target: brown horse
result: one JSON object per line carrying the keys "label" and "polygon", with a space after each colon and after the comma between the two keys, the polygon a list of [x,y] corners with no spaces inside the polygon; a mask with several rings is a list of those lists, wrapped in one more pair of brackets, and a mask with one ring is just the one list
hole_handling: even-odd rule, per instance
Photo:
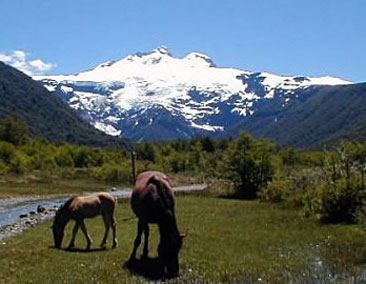
{"label": "brown horse", "polygon": [[76,222],[72,233],[72,237],[68,249],[72,249],[75,245],[74,242],[79,228],[80,226],[87,240],[87,245],[86,249],[89,250],[92,242],[84,223],[84,218],[92,218],[102,214],[105,226],[105,233],[100,246],[104,248],[106,244],[109,230],[112,225],[113,233],[113,247],[117,247],[116,230],[116,222],[114,216],[114,211],[116,200],[111,194],[104,192],[83,196],[78,196],[70,198],[56,213],[56,214],[52,228],[53,228],[54,243],[56,248],[61,248],[61,246],[64,234],[64,229],[67,223],[72,219]]}
{"label": "brown horse", "polygon": [[182,245],[182,241],[184,236],[180,234],[177,226],[175,214],[175,195],[170,182],[166,175],[160,172],[147,171],[138,175],[132,195],[131,200],[131,206],[138,219],[137,235],[134,243],[134,247],[129,260],[133,262],[136,258],[136,252],[141,242],[141,236],[144,231],[144,245],[142,257],[146,258],[148,254],[149,223],[153,223],[158,224],[160,235],[160,242],[158,246],[158,254],[164,269],[167,271],[168,277],[174,277],[178,275],[179,271],[179,263],[178,254]]}

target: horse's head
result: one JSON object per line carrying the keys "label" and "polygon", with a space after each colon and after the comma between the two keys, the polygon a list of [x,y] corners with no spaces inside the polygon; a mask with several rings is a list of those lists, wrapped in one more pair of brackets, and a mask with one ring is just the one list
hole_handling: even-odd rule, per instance
{"label": "horse's head", "polygon": [[64,235],[64,230],[66,223],[62,215],[61,210],[59,210],[56,214],[52,228],[54,240],[55,247],[59,249],[61,248],[62,242]]}
{"label": "horse's head", "polygon": [[164,266],[166,266],[167,270],[168,276],[173,277],[174,277],[178,276],[179,272],[179,260],[178,255],[183,243],[183,241],[184,235],[176,234],[175,234],[165,238],[161,239],[161,241],[158,248],[158,253],[161,260]]}

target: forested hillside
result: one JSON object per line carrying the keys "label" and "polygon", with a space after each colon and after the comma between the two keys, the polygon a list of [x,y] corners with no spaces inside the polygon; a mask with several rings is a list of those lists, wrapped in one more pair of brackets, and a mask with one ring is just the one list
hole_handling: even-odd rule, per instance
{"label": "forested hillside", "polygon": [[326,145],[333,144],[343,139],[362,141],[366,141],[366,127],[363,125],[366,120],[366,83],[359,84],[336,86],[321,86],[311,87],[297,93],[297,98],[288,106],[283,107],[284,101],[278,101],[277,103],[269,102],[246,120],[240,123],[225,133],[224,136],[231,136],[235,137],[239,132],[244,130],[249,132],[256,137],[266,137],[281,145],[293,146],[297,148],[322,148]]}

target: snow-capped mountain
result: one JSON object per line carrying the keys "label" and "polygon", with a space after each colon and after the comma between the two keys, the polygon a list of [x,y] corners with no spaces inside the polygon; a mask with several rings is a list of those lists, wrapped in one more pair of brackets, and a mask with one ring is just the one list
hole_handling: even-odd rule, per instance
{"label": "snow-capped mountain", "polygon": [[166,47],[162,46],[149,53],[138,53],[124,57],[120,60],[102,63],[93,69],[73,75],[37,76],[33,78],[42,82],[46,88],[62,98],[84,118],[97,128],[111,135],[121,135],[136,140],[153,139],[157,140],[189,137],[200,134],[206,134],[220,132],[251,115],[260,107],[262,101],[275,100],[280,100],[284,107],[296,98],[296,91],[316,85],[330,85],[347,84],[351,82],[330,76],[320,77],[300,77],[280,76],[264,72],[258,73],[232,68],[220,68],[205,54],[193,52],[182,58],[178,58],[171,55]]}

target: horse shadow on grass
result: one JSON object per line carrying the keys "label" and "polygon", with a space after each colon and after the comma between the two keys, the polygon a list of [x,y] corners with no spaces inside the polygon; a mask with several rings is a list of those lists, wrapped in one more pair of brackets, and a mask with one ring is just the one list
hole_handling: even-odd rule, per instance
{"label": "horse shadow on grass", "polygon": [[95,248],[87,249],[77,248],[73,248],[69,249],[67,248],[63,250],[71,253],[77,252],[81,253],[85,253],[100,252],[105,251],[108,249],[106,248]]}
{"label": "horse shadow on grass", "polygon": [[[61,249],[66,252],[75,253],[85,253],[100,252],[105,251],[108,249],[104,247],[105,248],[93,248],[89,249],[75,248],[70,248],[72,249],[66,248]],[[58,249],[54,246],[49,246],[50,249]]]}
{"label": "horse shadow on grass", "polygon": [[129,269],[130,273],[139,275],[144,277],[149,280],[161,280],[166,278],[164,272],[164,270],[159,257],[153,258],[147,257],[143,257],[140,259],[135,259],[133,260],[131,259],[124,263],[123,268]]}

